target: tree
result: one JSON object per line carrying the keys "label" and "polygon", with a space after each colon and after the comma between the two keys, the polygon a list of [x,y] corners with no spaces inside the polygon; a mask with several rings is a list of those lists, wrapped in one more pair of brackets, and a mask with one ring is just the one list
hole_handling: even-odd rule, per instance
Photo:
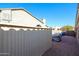
{"label": "tree", "polygon": [[67,25],[65,26],[64,26],[60,29],[63,31],[72,31],[73,30],[73,26]]}

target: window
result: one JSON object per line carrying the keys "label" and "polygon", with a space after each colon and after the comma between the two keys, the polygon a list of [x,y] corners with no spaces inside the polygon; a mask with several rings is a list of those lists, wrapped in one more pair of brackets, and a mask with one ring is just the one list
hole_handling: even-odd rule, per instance
{"label": "window", "polygon": [[41,25],[37,25],[36,27],[41,27]]}
{"label": "window", "polygon": [[52,30],[55,30],[55,28],[52,28]]}
{"label": "window", "polygon": [[61,30],[59,28],[56,30]]}
{"label": "window", "polygon": [[1,9],[0,12],[2,11]]}
{"label": "window", "polygon": [[1,21],[5,21],[10,22],[11,20],[11,10],[0,10],[1,14],[0,12],[0,19]]}

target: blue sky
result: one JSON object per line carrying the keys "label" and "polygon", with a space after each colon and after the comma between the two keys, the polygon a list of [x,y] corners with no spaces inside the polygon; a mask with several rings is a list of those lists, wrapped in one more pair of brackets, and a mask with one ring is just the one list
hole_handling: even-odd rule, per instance
{"label": "blue sky", "polygon": [[0,8],[24,8],[29,11],[32,15],[39,19],[45,18],[47,21],[47,25],[52,27],[53,26],[58,26],[71,25],[75,25],[76,14],[77,10],[77,4],[75,3],[3,3],[1,4],[0,2]]}

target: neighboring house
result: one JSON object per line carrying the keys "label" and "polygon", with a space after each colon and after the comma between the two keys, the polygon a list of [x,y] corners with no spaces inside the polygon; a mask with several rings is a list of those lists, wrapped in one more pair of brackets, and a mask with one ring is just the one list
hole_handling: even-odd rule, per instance
{"label": "neighboring house", "polygon": [[[7,24],[14,25],[23,26],[34,27],[38,27],[47,28],[46,24],[45,23],[45,19],[42,21],[33,16],[33,15],[24,9],[22,8],[0,8],[0,24]],[[43,23],[43,21],[44,21],[44,22]]]}
{"label": "neighboring house", "polygon": [[59,33],[63,32],[61,31],[61,27],[57,26],[59,27],[55,26],[57,27],[52,27],[52,34]]}

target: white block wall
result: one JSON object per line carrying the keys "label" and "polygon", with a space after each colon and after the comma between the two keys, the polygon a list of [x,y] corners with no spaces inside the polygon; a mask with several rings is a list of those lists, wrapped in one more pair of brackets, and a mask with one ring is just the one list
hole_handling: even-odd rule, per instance
{"label": "white block wall", "polygon": [[2,29],[0,29],[0,55],[4,55],[19,56],[37,56],[41,55],[47,50],[50,48],[51,48],[52,43],[51,45],[52,41],[51,43],[52,37],[52,31],[50,30],[40,30],[34,31],[36,30],[28,31],[26,30],[25,32],[23,29],[19,30],[15,31],[17,30],[12,29],[5,31]]}

